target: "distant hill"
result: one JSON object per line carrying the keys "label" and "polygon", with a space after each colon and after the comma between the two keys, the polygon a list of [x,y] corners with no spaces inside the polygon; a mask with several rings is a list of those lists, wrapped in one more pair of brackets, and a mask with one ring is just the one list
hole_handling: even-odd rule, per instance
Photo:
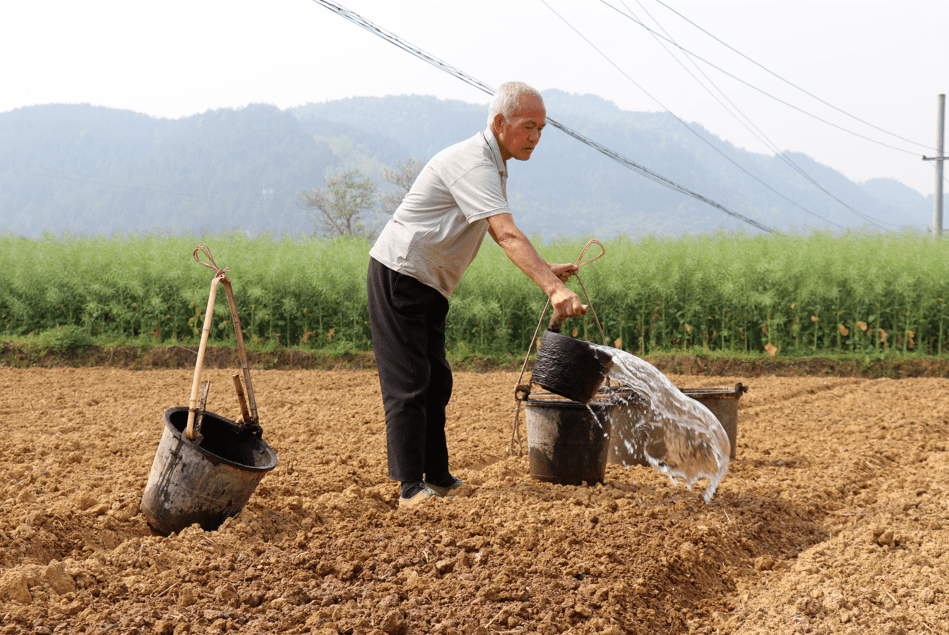
{"label": "distant hill", "polygon": [[53,105],[20,109],[0,115],[0,206],[3,230],[34,237],[45,231],[108,234],[117,231],[193,231],[241,228],[255,233],[265,231],[296,233],[307,229],[296,203],[300,190],[321,183],[328,168],[338,162],[328,144],[316,140],[300,126],[296,117],[271,106],[255,105],[239,110],[218,110],[177,120],[157,119],[117,110],[80,105]]}
{"label": "distant hill", "polygon": [[[296,202],[302,189],[322,187],[325,177],[356,167],[386,186],[381,171],[409,157],[426,158],[486,127],[486,107],[425,96],[347,99],[283,110],[267,105],[210,111],[178,120],[158,119],[135,113],[86,105],[51,105],[23,108],[0,114],[0,230],[26,236],[54,233],[108,234],[116,231],[167,232],[237,229],[250,233],[300,234],[316,229]],[[869,220],[883,228],[929,227],[933,200],[890,178],[857,183],[801,154],[787,154],[786,159],[743,151],[692,123],[695,134],[669,114],[626,112],[599,97],[552,91],[544,92],[549,116],[657,173],[762,224],[779,229],[807,226],[861,227]],[[642,177],[549,125],[537,153],[528,163],[511,162],[508,196],[519,224],[527,233],[554,236],[700,232],[752,228],[716,208]]]}

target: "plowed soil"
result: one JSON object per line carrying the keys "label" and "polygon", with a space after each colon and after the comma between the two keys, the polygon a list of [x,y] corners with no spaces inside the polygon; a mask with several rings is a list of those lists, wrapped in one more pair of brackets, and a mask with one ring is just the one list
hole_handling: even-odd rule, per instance
{"label": "plowed soil", "polygon": [[[280,457],[241,513],[213,532],[193,526],[164,538],[149,527],[138,509],[168,408],[187,405],[192,376],[189,370],[0,369],[0,633],[367,633],[406,634],[439,633],[949,633],[949,451],[949,380],[809,377],[721,377],[669,375],[681,388],[751,386],[740,400],[737,455],[711,503],[703,502],[704,480],[690,491],[647,467],[608,465],[605,483],[591,487],[551,485],[531,478],[527,456],[509,455],[517,373],[457,373],[448,432],[453,472],[469,484],[457,495],[408,512],[397,508],[398,486],[386,478],[384,418],[376,375],[371,371],[260,371],[252,374],[264,437]],[[238,411],[228,370],[210,370],[209,410],[234,420]]]}

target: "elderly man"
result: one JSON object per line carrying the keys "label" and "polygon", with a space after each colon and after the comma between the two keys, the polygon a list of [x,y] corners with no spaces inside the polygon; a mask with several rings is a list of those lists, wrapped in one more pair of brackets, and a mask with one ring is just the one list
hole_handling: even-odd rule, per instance
{"label": "elderly man", "polygon": [[489,106],[488,129],[439,153],[426,165],[372,248],[368,277],[369,310],[373,345],[385,407],[389,478],[401,481],[400,508],[412,508],[434,497],[441,497],[464,484],[450,473],[445,428],[445,411],[452,389],[452,375],[445,353],[445,323],[450,297],[488,232],[510,259],[549,296],[555,312],[562,318],[579,316],[587,312],[579,297],[563,284],[576,267],[571,264],[546,264],[522,231],[515,224],[506,198],[507,160],[528,161],[539,142],[547,118],[542,96],[527,84],[512,82],[502,85]]}

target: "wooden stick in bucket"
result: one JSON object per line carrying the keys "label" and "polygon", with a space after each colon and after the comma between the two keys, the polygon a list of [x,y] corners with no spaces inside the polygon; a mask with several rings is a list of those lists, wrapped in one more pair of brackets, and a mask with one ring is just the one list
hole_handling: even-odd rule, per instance
{"label": "wooden stick in bucket", "polygon": [[248,425],[251,421],[251,416],[248,410],[247,404],[242,386],[240,374],[234,374],[232,377],[237,395],[242,417],[241,422],[242,425]]}

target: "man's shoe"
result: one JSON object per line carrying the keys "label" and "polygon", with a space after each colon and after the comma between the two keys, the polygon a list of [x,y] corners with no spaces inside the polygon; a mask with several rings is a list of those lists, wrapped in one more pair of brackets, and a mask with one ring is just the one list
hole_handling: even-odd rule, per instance
{"label": "man's shoe", "polygon": [[439,486],[427,481],[423,484],[428,488],[434,491],[438,496],[443,497],[449,496],[451,492],[464,486],[464,482],[456,477],[452,476],[450,477],[453,481],[449,486]]}
{"label": "man's shoe", "polygon": [[399,497],[399,507],[402,509],[411,509],[419,506],[423,504],[433,497],[441,497],[436,491],[429,487],[425,486],[409,498]]}

